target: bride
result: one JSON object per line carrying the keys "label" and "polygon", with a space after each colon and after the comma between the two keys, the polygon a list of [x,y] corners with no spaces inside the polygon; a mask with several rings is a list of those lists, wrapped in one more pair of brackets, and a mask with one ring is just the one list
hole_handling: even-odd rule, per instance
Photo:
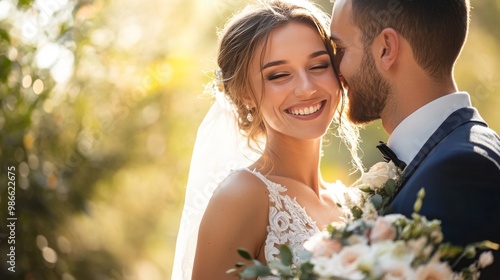
{"label": "bride", "polygon": [[217,87],[217,99],[199,129],[189,176],[185,204],[178,237],[172,279],[232,279],[236,277],[225,272],[243,259],[237,254],[237,248],[244,248],[256,259],[264,263],[277,258],[279,245],[288,244],[293,250],[295,261],[302,244],[310,237],[334,221],[342,221],[348,213],[344,208],[347,190],[343,185],[326,183],[321,177],[320,168],[322,141],[334,118],[339,127],[339,133],[351,151],[356,167],[362,168],[357,153],[357,130],[345,120],[340,121],[345,99],[332,65],[332,44],[326,31],[329,20],[325,13],[307,1],[294,2],[281,0],[273,0],[249,6],[230,20],[221,33],[218,58]]}

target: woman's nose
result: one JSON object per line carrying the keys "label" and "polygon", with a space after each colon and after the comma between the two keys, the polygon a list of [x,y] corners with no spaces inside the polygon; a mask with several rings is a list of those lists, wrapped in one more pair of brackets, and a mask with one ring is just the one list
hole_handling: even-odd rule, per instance
{"label": "woman's nose", "polygon": [[307,97],[313,94],[317,91],[317,89],[316,85],[312,79],[312,77],[306,72],[302,73],[300,73],[297,77],[297,82],[294,90],[294,94],[299,97]]}

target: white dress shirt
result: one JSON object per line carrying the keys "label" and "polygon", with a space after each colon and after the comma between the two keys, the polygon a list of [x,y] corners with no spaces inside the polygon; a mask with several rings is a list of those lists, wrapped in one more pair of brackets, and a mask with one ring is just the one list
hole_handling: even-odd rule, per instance
{"label": "white dress shirt", "polygon": [[461,108],[472,106],[468,93],[464,92],[458,92],[446,95],[430,102],[417,110],[407,117],[397,126],[389,137],[387,145],[392,149],[399,159],[404,161],[408,166],[426,142],[445,120],[455,111]]}

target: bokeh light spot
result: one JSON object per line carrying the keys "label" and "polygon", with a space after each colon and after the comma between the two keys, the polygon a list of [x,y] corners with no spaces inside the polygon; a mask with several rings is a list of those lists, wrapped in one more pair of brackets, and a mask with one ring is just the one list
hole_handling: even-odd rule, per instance
{"label": "bokeh light spot", "polygon": [[29,88],[31,86],[32,82],[32,77],[29,75],[25,75],[23,78],[22,82],[22,86],[25,88]]}
{"label": "bokeh light spot", "polygon": [[44,249],[43,247],[42,253],[43,257],[45,260],[46,261],[53,264],[57,262],[57,258],[58,260],[57,254],[53,249],[49,247],[45,247]]}
{"label": "bokeh light spot", "polygon": [[33,83],[33,89],[34,93],[38,95],[42,93],[44,89],[44,84],[42,80],[38,79]]}
{"label": "bokeh light spot", "polygon": [[25,162],[24,161],[19,164],[19,172],[22,177],[27,177],[29,175],[30,171],[29,165]]}
{"label": "bokeh light spot", "polygon": [[48,242],[46,238],[44,237],[46,236],[41,235],[37,235],[36,240],[37,247],[41,250],[42,250],[47,247],[48,247]]}

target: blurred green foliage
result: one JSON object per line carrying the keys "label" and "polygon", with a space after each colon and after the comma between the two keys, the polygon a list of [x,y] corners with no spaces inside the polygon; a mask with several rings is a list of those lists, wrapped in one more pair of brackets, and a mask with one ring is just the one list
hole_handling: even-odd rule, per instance
{"label": "blurred green foliage", "polygon": [[[76,0],[1,0],[0,8],[0,279],[169,279],[192,147],[198,126],[211,103],[203,93],[203,87],[212,77],[211,71],[215,68],[216,31],[230,15],[244,5],[244,1],[219,0],[213,1],[192,0],[188,1]],[[461,89],[469,91],[474,103],[495,130],[500,131],[500,121],[498,117],[500,82],[498,78],[500,36],[498,32],[500,4],[498,0],[473,1],[472,27],[468,42],[456,68],[456,76]],[[335,137],[329,135],[322,167],[327,180],[353,181],[355,175],[349,176],[349,155]],[[365,166],[381,160],[374,147],[379,139],[387,139],[386,135],[378,121],[362,131]],[[8,271],[10,255],[8,218],[15,217],[15,273]],[[12,217],[8,212],[8,167],[15,167],[15,207]],[[331,8],[329,1],[317,1],[329,12]]]}

